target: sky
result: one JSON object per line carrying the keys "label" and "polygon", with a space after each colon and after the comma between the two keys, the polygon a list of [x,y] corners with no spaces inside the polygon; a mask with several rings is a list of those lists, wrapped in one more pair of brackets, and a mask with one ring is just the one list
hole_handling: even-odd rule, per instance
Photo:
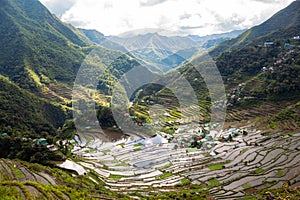
{"label": "sky", "polygon": [[164,35],[186,35],[190,34],[203,36],[218,33],[228,32],[234,30],[246,29],[259,24],[271,17],[271,16],[288,5],[295,0],[62,0],[40,0],[50,11],[58,16],[63,21],[69,23],[78,28],[95,29],[106,35],[117,35],[131,31],[147,30],[149,32],[157,31]]}

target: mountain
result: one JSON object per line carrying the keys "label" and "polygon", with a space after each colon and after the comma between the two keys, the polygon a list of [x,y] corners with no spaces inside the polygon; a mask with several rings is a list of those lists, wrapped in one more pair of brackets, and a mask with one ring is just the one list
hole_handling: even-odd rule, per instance
{"label": "mountain", "polygon": [[215,34],[201,37],[196,35],[182,36],[163,36],[156,32],[158,30],[140,30],[137,32],[129,32],[120,36],[105,36],[101,33],[95,30],[86,30],[82,29],[81,31],[93,42],[109,49],[122,51],[128,55],[135,58],[150,69],[151,71],[159,73],[167,71],[179,65],[184,61],[190,58],[202,48],[206,48],[207,49],[217,45],[222,42],[238,35],[246,30],[238,30],[221,34]]}
{"label": "mountain", "polygon": [[190,39],[191,38],[176,36],[171,36],[169,37],[160,35],[157,33],[146,33],[148,34],[134,36],[134,37],[125,38],[115,37],[117,36],[110,37],[111,40],[127,48],[131,51],[134,51],[142,49],[151,49],[155,51],[157,51],[159,56],[164,57],[168,52],[172,52],[175,53],[176,51],[188,48],[195,46],[197,46],[197,43]]}
{"label": "mountain", "polygon": [[1,48],[0,59],[0,88],[1,110],[0,114],[1,120],[0,126],[2,131],[12,132],[16,131],[36,133],[46,132],[53,135],[57,134],[57,129],[63,125],[69,114],[66,100],[70,98],[71,85],[76,76],[79,67],[86,54],[89,50],[89,47],[92,43],[79,31],[70,25],[63,23],[53,15],[37,0],[0,0],[0,44]]}
{"label": "mountain", "polygon": [[[222,43],[214,48],[209,54],[216,54],[213,59],[224,82],[226,91],[228,111],[227,114],[227,120],[252,120],[256,117],[260,117],[265,120],[262,124],[267,127],[280,128],[287,131],[295,130],[300,123],[298,102],[300,97],[300,80],[299,76],[300,72],[300,41],[298,36],[300,28],[300,1],[295,1],[289,6],[276,14],[265,22],[258,26],[252,28],[236,38]],[[205,69],[205,61],[209,62],[212,58],[206,55],[201,52],[195,55],[190,59],[179,66],[175,68],[190,83],[201,102],[201,106],[203,107],[202,116],[205,117],[210,106],[201,100],[209,100],[210,95],[207,90],[207,86],[203,79],[208,78],[201,75],[209,75],[209,68]],[[165,88],[159,88],[148,93],[154,86],[151,85],[144,89],[144,93],[140,93],[140,97],[144,99],[157,99],[172,111],[176,105],[168,103],[176,100],[173,94]],[[171,63],[182,62],[178,57],[170,56],[163,61]],[[178,85],[181,77],[171,79],[171,85]],[[185,88],[176,87],[181,93],[185,93]],[[222,52],[223,46],[228,46],[228,51]],[[274,107],[274,111],[269,110],[264,106]],[[135,104],[137,109],[142,107]],[[284,23],[287,18],[291,20]],[[211,79],[210,84],[215,83]],[[237,42],[231,45],[232,41]],[[171,70],[166,76],[172,73]],[[265,41],[270,42],[265,45]],[[145,111],[140,109],[139,112]],[[194,70],[198,67],[198,71]],[[203,74],[199,74],[201,70]]]}
{"label": "mountain", "polygon": [[0,5],[0,45],[2,49],[0,56],[0,73],[6,76],[23,88],[37,91],[46,85],[54,81],[71,82],[75,77],[80,64],[84,57],[84,53],[82,47],[89,45],[88,39],[75,28],[62,22],[48,11],[39,1],[35,0],[1,0]]}
{"label": "mountain", "polygon": [[18,131],[22,133],[26,132],[37,133],[39,134],[43,132],[46,132],[52,135],[55,135],[58,127],[62,127],[67,117],[67,112],[60,105],[48,102],[47,100],[43,100],[37,97],[31,93],[24,90],[14,83],[10,81],[6,78],[0,75],[0,118],[0,131],[7,132]]}
{"label": "mountain", "polygon": [[284,37],[286,38],[295,36],[299,34],[300,20],[300,1],[296,0],[287,7],[278,12],[269,19],[261,24],[250,29],[236,38],[226,41],[222,43],[211,51],[211,56],[216,56],[225,51],[228,51],[232,49],[239,48],[243,47],[249,44],[254,42],[257,44],[277,38]]}
{"label": "mountain", "polygon": [[181,50],[188,49],[199,46],[196,42],[189,38],[188,37],[172,36],[169,37],[160,35],[157,33],[148,33],[141,35],[137,35],[130,37],[118,37],[114,36],[108,37],[108,41],[109,40],[122,46],[127,49],[127,53],[131,55],[137,59],[146,66],[152,71],[161,73],[172,69],[172,66],[167,65],[167,63],[161,61],[163,59]]}
{"label": "mountain", "polygon": [[185,61],[192,57],[195,53],[199,52],[199,48],[195,47],[190,48],[177,51],[176,53],[172,54],[167,57],[163,59],[162,58],[162,62],[173,68],[177,67],[178,66]]}
{"label": "mountain", "polygon": [[[102,90],[108,91],[116,81],[116,77],[120,77],[127,71],[140,64],[132,58],[119,51],[109,50],[103,47],[96,47],[95,43],[101,42],[102,34],[92,30],[79,30],[68,24],[62,22],[48,11],[38,0],[1,0],[0,5],[0,43],[2,50],[0,54],[0,74],[2,87],[0,88],[1,110],[0,114],[1,120],[0,126],[1,130],[9,132],[22,131],[36,133],[46,132],[52,135],[63,132],[62,130],[69,128],[64,126],[64,122],[68,122],[68,125],[73,126],[68,121],[72,109],[70,106],[77,102],[71,102],[73,85],[79,69],[86,62],[91,61],[91,65],[103,71],[107,68],[109,72],[100,77],[100,86]],[[91,76],[87,76],[94,68],[81,69],[86,82],[90,80]],[[119,46],[121,50],[126,51],[123,47]],[[107,80],[108,77],[114,80]]]}
{"label": "mountain", "polygon": [[241,30],[235,30],[228,32],[219,34],[215,34],[203,36],[193,35],[188,35],[188,37],[197,42],[202,42],[200,43],[204,44],[209,41],[224,39],[230,39],[234,38],[238,36],[246,31],[245,29]]}
{"label": "mountain", "polygon": [[100,45],[108,49],[115,50],[117,50],[125,53],[129,51],[126,48],[119,44],[112,41],[105,36],[101,33],[96,30],[80,29],[79,29],[88,39],[96,44]]}

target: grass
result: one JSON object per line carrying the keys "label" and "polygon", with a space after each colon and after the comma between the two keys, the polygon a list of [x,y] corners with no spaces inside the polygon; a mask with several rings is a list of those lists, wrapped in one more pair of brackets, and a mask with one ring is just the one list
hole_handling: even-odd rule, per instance
{"label": "grass", "polygon": [[106,149],[106,150],[101,151],[105,154],[109,153],[110,152],[112,151],[110,149]]}
{"label": "grass", "polygon": [[250,196],[246,196],[241,199],[243,200],[257,200],[257,198],[255,197]]}
{"label": "grass", "polygon": [[278,177],[282,177],[283,175],[283,171],[282,170],[278,170],[277,175]]}
{"label": "grass", "polygon": [[132,150],[134,151],[134,152],[142,150],[142,148],[136,148]]}
{"label": "grass", "polygon": [[121,175],[111,174],[110,173],[109,178],[118,179],[124,178],[126,176]]}
{"label": "grass", "polygon": [[191,181],[187,178],[185,178],[181,180],[180,184],[176,185],[177,186],[187,186],[191,184]]}
{"label": "grass", "polygon": [[[16,166],[22,166],[26,167],[29,171],[33,173],[38,172],[43,172],[47,174],[55,180],[58,185],[46,185],[38,182],[26,181],[22,182],[14,181],[9,180],[5,181],[4,180],[0,181],[0,199],[5,200],[24,199],[22,193],[24,194],[26,199],[38,200],[47,199],[65,199],[65,195],[69,196],[71,200],[72,199],[93,199],[92,196],[110,197],[112,199],[121,199],[122,195],[124,200],[128,196],[124,194],[118,194],[105,188],[103,182],[99,178],[97,173],[92,171],[88,173],[88,176],[77,176],[73,177],[68,171],[64,171],[58,168],[53,168],[49,166],[43,166],[39,164],[35,164],[22,161],[14,161],[16,164]],[[30,192],[27,186],[32,186],[40,192],[37,196],[33,196]],[[17,174],[18,167],[10,166],[12,169],[15,176],[22,176]],[[112,175],[109,177],[115,178],[119,178],[124,177],[119,175]],[[91,176],[96,182],[89,179]],[[0,169],[0,173],[2,172]]]}
{"label": "grass", "polygon": [[210,170],[219,170],[223,169],[223,166],[225,165],[221,164],[214,164],[216,165],[212,165],[208,167]]}
{"label": "grass", "polygon": [[245,189],[247,189],[251,188],[251,185],[249,183],[247,183],[241,186]]}
{"label": "grass", "polygon": [[103,165],[103,169],[108,170],[110,168],[106,165]]}
{"label": "grass", "polygon": [[256,174],[259,174],[263,172],[265,170],[263,168],[259,168],[253,172]]}
{"label": "grass", "polygon": [[164,179],[173,175],[170,173],[165,173],[155,178],[158,180],[163,179]]}
{"label": "grass", "polygon": [[300,189],[299,187],[295,188],[281,187],[282,188],[272,189],[266,189],[260,190],[254,193],[257,195],[254,195],[260,197],[257,199],[265,199],[265,194],[270,193],[271,193],[276,196],[276,199],[291,199],[289,200],[296,199],[300,199]]}
{"label": "grass", "polygon": [[244,153],[248,151],[250,149],[246,148],[242,150],[241,149],[240,153]]}
{"label": "grass", "polygon": [[142,143],[138,143],[133,145],[135,146],[133,147],[139,147],[144,145]]}
{"label": "grass", "polygon": [[87,153],[92,153],[98,151],[95,149],[88,149],[83,152]]}
{"label": "grass", "polygon": [[123,143],[118,144],[119,147],[120,145],[123,149],[125,145],[124,141]]}
{"label": "grass", "polygon": [[14,200],[14,199],[19,200],[23,200],[23,196],[22,198],[20,191],[16,188],[18,187],[10,186],[1,186],[0,184],[0,194],[1,194],[0,196],[2,200],[9,200],[13,199]]}
{"label": "grass", "polygon": [[214,178],[210,179],[208,181],[208,188],[216,187],[220,186],[220,183],[218,179]]}
{"label": "grass", "polygon": [[121,166],[125,167],[129,166],[129,164],[122,162],[115,165],[117,166]]}
{"label": "grass", "polygon": [[174,165],[172,163],[168,163],[170,164],[167,164],[157,169],[161,170],[166,169]]}
{"label": "grass", "polygon": [[18,179],[22,178],[26,177],[25,176],[19,168],[15,167],[14,168],[14,164],[11,164],[9,165],[14,174],[16,175]]}
{"label": "grass", "polygon": [[256,117],[255,120],[255,122],[257,122],[261,120],[261,117]]}

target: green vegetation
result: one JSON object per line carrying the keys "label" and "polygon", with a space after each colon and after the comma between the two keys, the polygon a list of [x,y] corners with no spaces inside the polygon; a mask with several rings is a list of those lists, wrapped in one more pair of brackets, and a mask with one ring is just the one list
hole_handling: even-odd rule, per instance
{"label": "green vegetation", "polygon": [[[6,136],[0,136],[0,158],[9,158],[13,159],[16,158],[32,162],[37,162],[46,164],[49,160],[55,160],[59,161],[64,160],[67,154],[67,150],[65,146],[60,146],[61,151],[54,151],[56,152],[51,151],[44,145],[38,143],[39,138],[35,139],[36,135],[32,134],[28,134],[24,135],[15,133],[17,134],[10,134]],[[52,136],[45,135],[49,144],[53,144],[55,140]],[[63,152],[66,154],[64,155],[61,153]]]}
{"label": "green vegetation", "polygon": [[28,92],[23,90],[15,84],[7,79],[0,75],[0,117],[0,131],[11,133],[14,132],[23,132],[25,131],[34,133],[38,133],[45,132],[53,135],[57,133],[57,128],[62,127],[65,121],[67,114],[65,110],[60,106],[56,104],[51,103],[41,99]]}
{"label": "green vegetation", "polygon": [[[34,163],[30,163],[23,161],[13,161],[4,159],[0,159],[1,165],[10,163],[10,165],[14,165],[18,166],[11,174],[5,171],[1,171],[0,192],[0,198],[9,200],[12,199],[24,199],[24,195],[28,199],[65,199],[67,195],[71,199],[93,199],[97,196],[102,199],[108,198],[121,199],[130,199],[127,195],[122,194],[118,194],[105,188],[103,183],[94,172],[90,172],[85,176],[72,176],[69,172],[53,167],[48,167],[38,164]],[[33,182],[27,180],[28,176],[25,172],[22,177],[18,175],[17,169],[21,166],[26,169],[32,174],[36,174],[45,173],[55,181],[58,185],[48,185],[41,182]],[[29,185],[37,191],[35,195],[28,188]],[[92,181],[88,176],[92,177],[96,182]],[[19,179],[23,180],[25,177],[25,181],[19,181]],[[2,178],[7,177],[6,180]],[[13,166],[10,168],[13,169]]]}
{"label": "green vegetation", "polygon": [[244,153],[245,153],[250,149],[246,148],[244,149],[243,149],[239,152]]}
{"label": "green vegetation", "polygon": [[139,147],[144,145],[142,143],[138,143],[133,145],[135,146],[133,147]]}
{"label": "green vegetation", "polygon": [[167,164],[166,165],[159,168],[157,169],[162,170],[163,170],[168,168],[174,165],[171,163]]}
{"label": "green vegetation", "polygon": [[126,143],[121,143],[117,145],[120,146],[123,148],[124,148],[125,144]]}
{"label": "green vegetation", "polygon": [[255,196],[259,197],[256,199],[266,199],[267,196],[272,196],[272,195],[276,197],[276,199],[291,199],[289,200],[299,199],[300,197],[300,192],[299,187],[294,188],[286,187],[285,186],[280,188],[274,189],[266,189],[260,190],[256,192],[255,191]]}
{"label": "green vegetation", "polygon": [[254,171],[255,174],[259,174],[263,172],[265,170],[263,168],[259,168]]}
{"label": "green vegetation", "polygon": [[112,151],[110,149],[106,149],[102,151],[105,155],[106,154]]}
{"label": "green vegetation", "polygon": [[[0,11],[2,20],[0,26],[1,30],[6,30],[1,32],[0,44],[6,54],[1,54],[0,61],[1,68],[0,73],[7,76],[21,87],[30,90],[38,90],[41,86],[41,84],[46,85],[48,84],[47,80],[69,82],[74,80],[77,70],[80,66],[81,61],[83,60],[84,54],[81,48],[89,44],[87,40],[78,34],[77,30],[69,25],[65,25],[57,18],[52,15],[41,3],[32,0],[24,5],[24,0],[10,1],[6,0],[1,2]],[[15,59],[9,59],[13,56]]]}
{"label": "green vegetation", "polygon": [[136,148],[132,150],[135,151],[133,152],[140,151],[142,150],[142,148]]}
{"label": "green vegetation", "polygon": [[221,184],[220,183],[218,180],[219,179],[213,178],[209,180],[208,181],[208,188],[217,187]]}
{"label": "green vegetation", "polygon": [[165,173],[161,175],[156,177],[157,180],[164,179],[168,177],[172,176],[172,173]]}
{"label": "green vegetation", "polygon": [[180,187],[184,186],[188,186],[192,183],[191,182],[188,178],[185,178],[181,180],[180,184],[176,185],[176,186]]}
{"label": "green vegetation", "polygon": [[283,171],[282,170],[278,170],[277,175],[279,177],[283,177]]}
{"label": "green vegetation", "polygon": [[209,168],[211,170],[219,170],[223,169],[223,166],[225,165],[221,164],[216,164],[214,165],[210,165]]}
{"label": "green vegetation", "polygon": [[247,183],[241,186],[245,189],[247,189],[251,188],[251,185],[249,183]]}
{"label": "green vegetation", "polygon": [[189,188],[185,188],[173,191],[167,192],[160,192],[156,191],[150,192],[150,195],[148,196],[144,196],[143,199],[148,200],[155,200],[159,199],[170,200],[178,199],[176,200],[187,200],[185,199],[194,200],[205,200],[209,198],[210,198],[210,196],[207,190],[198,190],[200,189],[195,190],[191,187]]}
{"label": "green vegetation", "polygon": [[[3,169],[0,174],[0,199],[74,199],[130,199],[126,194],[118,194],[105,188],[103,183],[96,173],[92,171],[83,176],[74,176],[69,172],[58,169],[53,161],[62,161],[67,157],[72,157],[71,151],[75,145],[67,142],[64,146],[62,140],[74,138],[75,132],[74,120],[70,120],[72,103],[70,92],[74,80],[84,58],[95,48],[82,32],[95,42],[101,42],[103,38],[98,32],[78,30],[71,26],[63,23],[49,12],[37,0],[1,0],[0,5],[0,46],[2,47],[0,57],[0,133],[5,133],[0,135],[0,158],[10,158],[11,160],[1,159]],[[229,102],[233,106],[249,108],[249,106],[258,105],[263,101],[278,102],[289,101],[289,107],[281,108],[267,119],[256,115],[254,121],[261,124],[265,120],[268,128],[287,130],[300,127],[299,109],[300,79],[299,81],[300,67],[299,48],[285,49],[283,44],[294,42],[289,39],[299,33],[299,6],[291,6],[285,11],[279,13],[262,25],[249,30],[239,37],[222,44],[210,53],[215,56],[216,63],[231,96]],[[151,105],[158,104],[165,108],[168,116],[158,121],[164,125],[159,129],[169,134],[174,134],[184,113],[190,113],[190,122],[197,116],[201,117],[200,122],[208,122],[211,104],[209,92],[202,76],[191,63],[184,63],[178,70],[189,83],[197,95],[200,113],[189,110],[179,110],[179,101],[171,90],[154,84],[150,84],[139,89],[132,99],[134,105],[130,108],[129,115],[121,112],[127,110],[121,108],[120,115],[125,122],[134,119],[138,126],[148,126],[152,121],[148,112]],[[112,93],[112,89],[124,74],[140,64],[136,60],[117,52],[98,47],[96,51],[100,54],[87,62],[88,66],[98,66],[106,70],[101,76],[96,90],[104,95],[107,101],[97,101],[97,116],[101,127],[111,127],[116,125],[109,103]],[[145,191],[150,195],[143,197],[139,192],[133,193],[143,199],[209,199],[209,193],[200,186],[191,184],[191,180],[183,178],[173,192],[162,192],[158,190]],[[278,197],[296,199],[300,198],[299,188],[295,189],[285,187],[274,190],[254,191],[263,197],[266,193],[273,193]],[[28,181],[35,174],[48,174],[58,185]],[[172,176],[166,169],[172,166],[171,163],[158,169],[166,173],[154,178],[161,180]],[[216,177],[207,181],[207,188],[220,187],[220,182]],[[162,80],[175,84],[177,79],[169,72]],[[39,143],[40,138],[49,145],[55,145],[59,150],[50,151],[45,145]],[[207,167],[211,170],[222,170],[225,164],[214,164]],[[86,80],[90,82],[92,67],[83,70]],[[127,161],[121,162],[114,160],[111,162],[117,166],[128,166]],[[262,47],[266,40],[275,42],[272,48]],[[143,143],[134,144],[134,152],[142,150]],[[110,174],[109,178],[118,180],[127,176]],[[183,96],[190,97],[190,93],[179,87],[179,91]],[[258,168],[251,174],[260,174],[264,172],[264,168]],[[278,170],[277,177],[284,177],[284,171]],[[171,57],[163,62],[181,61]],[[248,182],[242,186],[246,190],[252,187]],[[28,188],[33,188],[37,191],[36,195],[31,194]],[[86,153],[97,151],[95,149],[87,149]],[[102,153],[107,154],[112,150],[106,149]],[[23,167],[27,169],[28,175],[22,171]],[[103,165],[103,169],[109,170],[108,165]],[[205,64],[197,61],[196,66]],[[249,149],[243,149],[240,153],[244,153]],[[87,89],[88,94],[95,92]],[[236,88],[240,83],[243,88]],[[24,161],[17,161],[12,159],[20,159]],[[254,199],[250,196],[244,199]],[[298,0],[292,4],[299,4]],[[124,142],[119,146],[124,147]],[[3,166],[7,166],[6,172]]]}
{"label": "green vegetation", "polygon": [[109,178],[118,179],[124,178],[126,176],[120,175],[111,174],[110,173]]}

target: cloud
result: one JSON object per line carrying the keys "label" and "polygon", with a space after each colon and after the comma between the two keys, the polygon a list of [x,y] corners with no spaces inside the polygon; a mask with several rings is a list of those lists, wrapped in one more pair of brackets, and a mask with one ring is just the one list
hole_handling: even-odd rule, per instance
{"label": "cloud", "polygon": [[192,15],[187,13],[183,13],[185,14],[179,16],[180,21],[181,20],[186,19],[190,19],[188,18],[192,17]]}
{"label": "cloud", "polygon": [[265,3],[274,3],[272,4],[276,3],[279,3],[283,1],[281,0],[251,0],[254,1]]}
{"label": "cloud", "polygon": [[184,35],[191,34],[205,35],[215,33],[227,32],[232,30],[249,28],[253,26],[261,23],[270,17],[276,12],[285,7],[294,0],[266,0],[191,0],[187,1],[177,0],[132,0],[128,1],[118,0],[59,0],[41,0],[51,11],[55,13],[64,21],[80,28],[96,29],[106,35],[116,35],[133,30],[150,28],[160,30],[168,30],[168,32],[176,33]]}
{"label": "cloud", "polygon": [[168,0],[141,0],[140,3],[141,6],[152,6],[160,4],[165,2]]}
{"label": "cloud", "polygon": [[40,0],[51,12],[55,14],[59,17],[60,17],[76,3],[76,1],[74,0],[63,0],[65,1],[57,0]]}
{"label": "cloud", "polygon": [[202,26],[182,26],[179,28],[184,30],[185,29],[196,29],[205,28],[205,25],[200,25]]}

